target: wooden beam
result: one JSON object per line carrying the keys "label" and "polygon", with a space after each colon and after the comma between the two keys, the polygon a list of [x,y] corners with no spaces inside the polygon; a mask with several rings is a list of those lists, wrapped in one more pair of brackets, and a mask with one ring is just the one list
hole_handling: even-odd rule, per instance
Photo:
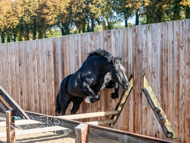
{"label": "wooden beam", "polygon": [[122,96],[121,96],[119,101],[115,109],[117,111],[119,111],[119,114],[113,115],[111,119],[115,121],[108,126],[113,127],[117,121],[121,112],[122,112],[124,106],[133,88],[133,79],[131,76],[130,81],[130,86],[126,92],[125,90],[122,94]]}
{"label": "wooden beam", "polygon": [[144,76],[144,86],[143,91],[153,111],[164,132],[166,136],[166,137],[175,139],[178,137],[175,134],[175,133],[172,128],[170,123],[167,118],[163,110],[162,109],[160,104],[157,99],[155,95],[146,78]]}
{"label": "wooden beam", "polygon": [[108,120],[96,121],[86,122],[86,123],[94,125],[102,125],[111,124],[115,122],[113,119]]}
{"label": "wooden beam", "polygon": [[111,128],[104,127],[100,126],[89,125],[89,135],[98,136],[110,139],[120,141],[118,142],[133,143],[174,143],[173,141],[169,141],[148,136],[132,133],[124,131],[118,130]]}
{"label": "wooden beam", "polygon": [[76,127],[75,128],[75,143],[88,143],[88,125],[83,123],[81,124],[80,124]]}
{"label": "wooden beam", "polygon": [[3,110],[4,114],[7,110],[12,109],[10,105],[5,101],[1,95],[0,96],[0,108]]}
{"label": "wooden beam", "polygon": [[[44,123],[37,121],[33,120],[29,120],[28,119],[24,120],[15,120],[15,126],[25,125],[38,124],[44,124]],[[6,122],[0,122],[0,127],[5,127],[6,126]]]}
{"label": "wooden beam", "polygon": [[[173,141],[169,141],[152,137],[143,135],[135,134],[136,133],[131,133],[124,131],[122,131],[106,127],[91,125],[90,123],[88,126],[89,134],[93,135],[94,136],[99,136],[123,142],[126,142],[128,139],[129,143],[131,139],[136,143],[142,143],[140,142],[149,143],[174,143]],[[28,115],[30,117],[35,120],[40,121],[38,120],[42,117],[44,117],[44,122],[46,122],[50,119],[52,123],[57,125],[58,121],[59,123],[59,125],[65,127],[72,129],[70,130],[75,130],[75,127],[82,123],[82,122],[71,120],[63,119],[59,118],[56,116],[49,116],[44,114],[40,114],[38,113],[25,111]]]}
{"label": "wooden beam", "polygon": [[97,112],[89,113],[79,114],[71,115],[59,116],[57,117],[64,119],[71,119],[69,120],[76,119],[80,119],[89,118],[98,117],[111,115],[115,115],[119,114],[119,111],[115,110],[116,111],[111,111],[101,112]]}
{"label": "wooden beam", "polygon": [[0,86],[0,94],[7,103],[11,106],[14,111],[16,115],[20,116],[20,117],[25,119],[29,119],[28,115],[23,111],[21,107],[17,104],[11,96]]}
{"label": "wooden beam", "polygon": [[15,130],[15,128],[14,124],[15,126],[14,121],[14,112],[11,108],[10,110],[6,111],[6,130],[5,135],[7,135],[7,143],[16,143]]}
{"label": "wooden beam", "polygon": [[[67,128],[58,126],[52,126],[48,127],[44,127],[42,128],[43,127],[38,128],[38,127],[33,129],[21,130],[19,130],[15,131],[16,135],[17,136],[31,134],[39,133],[46,132],[53,132],[60,131],[64,131],[65,134],[69,132],[71,132],[71,130]],[[1,132],[3,133],[0,133],[0,137],[6,137],[6,133],[5,132]]]}

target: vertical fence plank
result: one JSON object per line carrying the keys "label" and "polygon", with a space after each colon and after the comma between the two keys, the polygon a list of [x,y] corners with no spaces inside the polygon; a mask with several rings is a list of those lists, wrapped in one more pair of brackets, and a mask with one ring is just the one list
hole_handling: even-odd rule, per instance
{"label": "vertical fence plank", "polygon": [[190,21],[188,18],[186,21],[186,42],[187,40],[186,45],[186,102],[185,104],[186,108],[185,119],[186,117],[185,124],[185,128],[186,136],[185,134],[186,138],[185,141],[188,142],[190,142],[190,109],[189,111],[190,107],[190,47],[189,49],[190,41]]}
{"label": "vertical fence plank", "polygon": [[[128,30],[128,78],[131,75],[133,75],[133,41],[132,43],[133,35],[133,27],[129,27]],[[133,103],[134,99],[133,95],[134,95],[132,90],[130,97],[129,95],[129,99],[128,99],[130,104],[129,107],[129,131],[132,132],[134,131],[134,118],[133,114],[134,110],[133,111],[134,106]]]}
{"label": "vertical fence plank", "polygon": [[33,101],[32,111],[38,111],[37,106],[38,108],[37,104],[38,106],[38,100],[37,100],[39,95],[38,92],[38,79],[37,64],[37,47],[36,43],[37,44],[36,40],[34,41],[32,41],[31,45],[32,51],[33,49],[32,53],[33,52],[32,58],[32,62],[33,72],[32,70],[33,74],[33,96],[32,101],[33,99],[32,103]]}
{"label": "vertical fence plank", "polygon": [[174,85],[174,78],[173,80],[174,74],[174,60],[173,62],[174,56],[174,41],[173,26],[173,22],[168,22],[168,103],[171,103],[167,106],[168,110],[168,118],[169,122],[173,123],[173,105],[174,105],[173,101]]}
{"label": "vertical fence plank", "polygon": [[[147,25],[142,25],[142,30],[141,39],[142,43],[141,41],[142,49],[142,75],[148,76],[147,75],[147,67],[148,69],[147,65],[148,61],[147,63],[148,58],[147,55],[148,57],[147,53],[148,55],[147,40]],[[143,135],[147,134],[147,113],[148,103],[146,98],[143,92],[142,93],[142,134],[145,134]],[[143,82],[142,84],[144,84]]]}
{"label": "vertical fence plank", "polygon": [[141,58],[140,60],[141,52],[141,26],[137,26],[139,27],[134,27],[133,32],[133,44],[134,48],[133,55],[134,75],[134,89],[133,87],[134,95],[134,116],[135,124],[134,122],[135,128],[134,132],[137,133],[141,133],[141,120],[142,122],[141,115],[141,102],[142,98],[141,93],[141,78],[142,80],[141,73]]}
{"label": "vertical fence plank", "polygon": [[[151,43],[152,39],[152,25],[147,25],[147,43],[148,53],[147,58],[148,56],[147,63],[148,68],[147,71],[147,79],[150,85],[151,85],[151,81],[152,77],[151,79],[152,69],[152,41]],[[148,136],[152,135],[151,129],[152,125],[152,119],[151,108],[149,105],[147,108],[147,135],[150,135]]]}
{"label": "vertical fence plank", "polygon": [[174,118],[173,127],[175,128],[173,128],[177,136],[179,133],[179,63],[180,59],[179,54],[179,47],[180,49],[179,43],[180,45],[179,40],[179,23],[180,25],[179,21],[175,21],[174,24],[174,95],[173,93],[174,99],[174,103],[173,114],[174,112],[173,120]]}
{"label": "vertical fence plank", "polygon": [[14,93],[15,91],[16,101],[19,105],[20,103],[19,104],[20,99],[19,101],[20,97],[20,92],[19,77],[19,73],[20,75],[19,70],[19,53],[18,55],[19,49],[19,45],[20,47],[19,42],[18,42],[13,44],[15,44],[15,57],[16,55],[15,64],[15,77],[16,79],[15,83],[16,81],[15,85],[15,89]]}
{"label": "vertical fence plank", "polygon": [[167,116],[168,114],[168,107],[167,109],[168,101],[168,97],[167,99],[168,91],[168,25],[167,23],[163,23],[163,53],[162,51],[163,55],[163,84],[162,82],[163,86],[163,109],[166,114]]}
{"label": "vertical fence plank", "polygon": [[181,20],[183,21],[180,21],[180,36],[179,34],[180,40],[180,69],[179,74],[180,72],[179,90],[180,94],[179,92],[180,99],[179,106],[179,135],[178,137],[180,142],[185,142],[185,123],[186,117],[185,119],[186,109],[185,104],[186,98],[185,100],[186,94],[186,76],[185,78],[186,70],[186,66],[185,62],[186,58],[186,25],[185,20]]}

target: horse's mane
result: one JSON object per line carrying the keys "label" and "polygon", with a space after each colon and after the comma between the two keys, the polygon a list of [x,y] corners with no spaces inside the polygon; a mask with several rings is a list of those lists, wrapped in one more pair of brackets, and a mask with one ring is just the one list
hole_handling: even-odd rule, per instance
{"label": "horse's mane", "polygon": [[113,58],[113,56],[108,52],[103,49],[99,49],[94,51],[93,51],[89,53],[87,58],[89,58],[95,55],[98,55],[103,57],[107,59],[109,63]]}

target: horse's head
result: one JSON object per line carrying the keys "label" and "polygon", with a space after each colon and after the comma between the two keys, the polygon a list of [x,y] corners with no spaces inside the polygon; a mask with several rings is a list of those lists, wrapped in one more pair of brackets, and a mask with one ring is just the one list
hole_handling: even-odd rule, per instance
{"label": "horse's head", "polygon": [[111,71],[112,80],[119,83],[123,88],[123,89],[127,90],[129,88],[130,84],[130,82],[129,82],[127,77],[125,73],[126,71],[125,67],[121,64],[121,58],[113,58],[112,60],[113,66],[112,73]]}

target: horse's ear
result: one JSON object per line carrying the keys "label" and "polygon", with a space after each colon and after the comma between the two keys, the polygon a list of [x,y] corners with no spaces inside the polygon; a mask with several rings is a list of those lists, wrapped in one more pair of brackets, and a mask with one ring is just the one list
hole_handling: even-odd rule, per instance
{"label": "horse's ear", "polygon": [[116,59],[114,58],[112,58],[111,61],[112,64],[114,65],[116,61]]}

